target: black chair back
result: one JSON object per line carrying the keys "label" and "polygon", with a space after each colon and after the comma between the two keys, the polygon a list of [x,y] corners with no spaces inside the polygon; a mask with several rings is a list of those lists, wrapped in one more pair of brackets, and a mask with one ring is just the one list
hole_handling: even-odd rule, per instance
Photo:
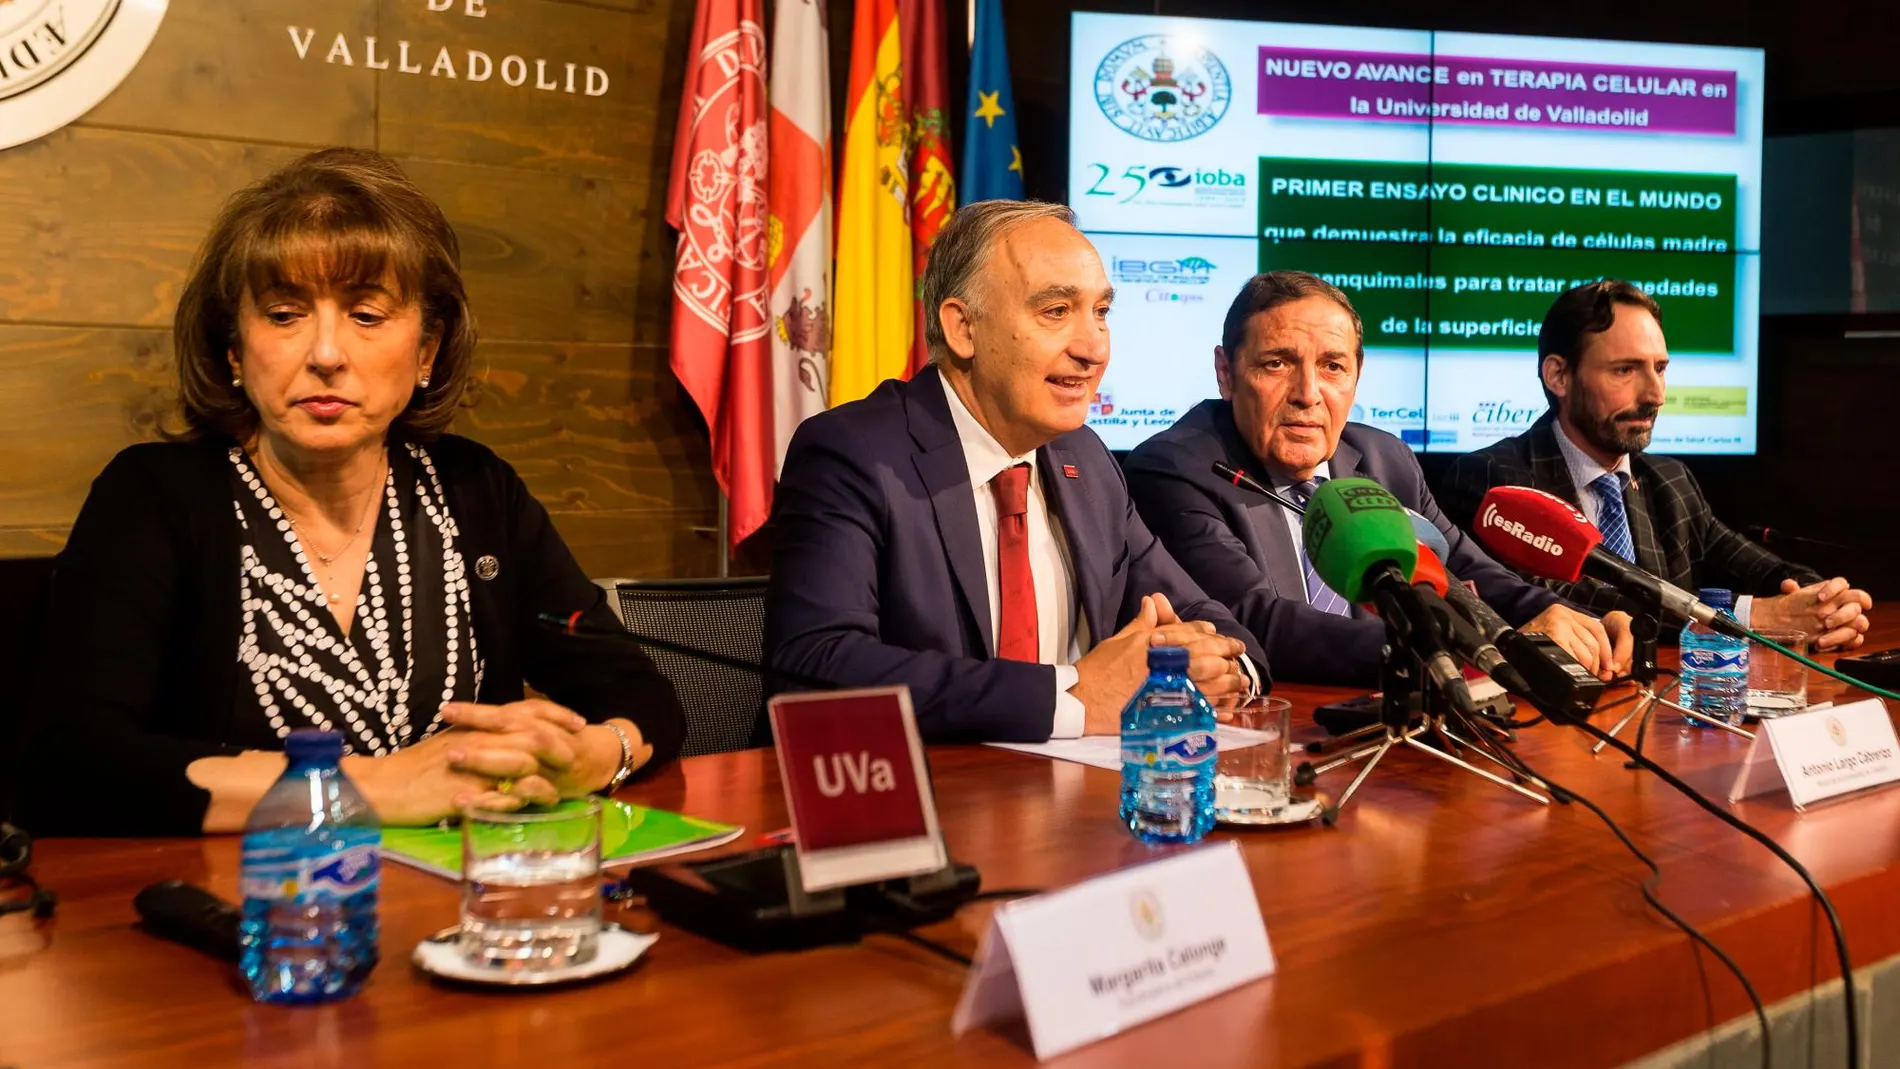
{"label": "black chair back", "polygon": [[15,774],[13,762],[22,758],[21,719],[31,682],[30,669],[42,640],[41,630],[46,613],[54,564],[54,557],[0,559],[0,820],[11,815]]}
{"label": "black chair back", "polygon": [[[765,576],[719,579],[600,580],[623,624],[631,631],[756,663],[761,659]],[[653,648],[646,649],[658,670],[675,685],[684,711],[687,729],[681,756],[726,752],[762,744],[763,682],[760,675]]]}

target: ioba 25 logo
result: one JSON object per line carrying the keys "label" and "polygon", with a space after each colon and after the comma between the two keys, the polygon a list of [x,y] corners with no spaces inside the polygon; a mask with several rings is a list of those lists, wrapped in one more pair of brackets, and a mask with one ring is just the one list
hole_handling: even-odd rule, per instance
{"label": "ioba 25 logo", "polygon": [[1095,72],[1094,89],[1099,108],[1116,127],[1133,136],[1148,141],[1173,142],[1190,139],[1212,128],[1225,115],[1232,95],[1229,73],[1216,54],[1191,42],[1161,34],[1148,34],[1123,42],[1105,56]]}
{"label": "ioba 25 logo", "polygon": [[1244,172],[1215,167],[1189,167],[1167,164],[1129,164],[1118,173],[1112,164],[1092,162],[1085,165],[1091,174],[1085,196],[1114,197],[1119,204],[1136,203],[1147,205],[1205,207],[1245,207],[1247,180]]}

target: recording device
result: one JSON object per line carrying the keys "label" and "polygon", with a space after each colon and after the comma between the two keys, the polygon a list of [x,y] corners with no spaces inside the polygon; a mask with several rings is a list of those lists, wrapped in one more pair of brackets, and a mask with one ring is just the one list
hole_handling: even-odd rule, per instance
{"label": "recording device", "polygon": [[[1592,710],[1606,686],[1549,636],[1520,633],[1508,625],[1493,609],[1463,583],[1449,583],[1445,599],[1474,627],[1482,644],[1465,658],[1508,690],[1523,697],[1555,720],[1585,716]],[[1431,545],[1429,538],[1448,546],[1442,532],[1426,518],[1408,510],[1415,532],[1423,544]]]}
{"label": "recording device", "polygon": [[1426,674],[1455,711],[1467,716],[1477,715],[1467,684],[1445,645],[1438,618],[1410,578],[1418,565],[1418,543],[1404,510],[1390,492],[1372,479],[1343,478],[1326,481],[1311,495],[1301,528],[1307,555],[1320,579],[1350,602],[1371,602],[1418,658]]}
{"label": "recording device", "polygon": [[236,963],[240,958],[239,928],[241,913],[237,907],[194,885],[174,879],[148,885],[135,896],[133,904],[145,930],[154,935],[193,948],[218,959]]}
{"label": "recording device", "polygon": [[[711,860],[635,868],[625,876],[623,887],[646,898],[649,907],[667,922],[750,954],[853,942],[868,932],[904,930],[946,919],[977,896],[981,876],[973,866],[953,861],[935,872],[811,893],[804,891],[794,846],[782,845]],[[579,614],[542,614],[538,622],[563,635],[636,643],[806,689],[828,691],[845,689],[841,684],[621,628],[589,623]]]}
{"label": "recording device", "polygon": [[35,920],[44,920],[51,917],[57,905],[57,896],[53,892],[40,887],[27,870],[32,858],[32,838],[26,831],[8,823],[0,823],[0,883],[17,882],[24,885],[28,892],[26,899],[14,901],[0,901],[0,916],[29,911]]}
{"label": "recording device", "polygon": [[1896,648],[1852,656],[1842,656],[1833,663],[1836,670],[1864,683],[1889,690],[1900,689],[1900,648]]}
{"label": "recording device", "polygon": [[1602,534],[1578,510],[1557,496],[1525,487],[1494,487],[1482,498],[1473,532],[1495,557],[1519,571],[1547,579],[1574,582],[1591,575],[1641,604],[1654,604],[1674,616],[1691,619],[1729,637],[1748,638],[1748,633],[1732,618],[1697,599],[1694,595],[1602,549]]}

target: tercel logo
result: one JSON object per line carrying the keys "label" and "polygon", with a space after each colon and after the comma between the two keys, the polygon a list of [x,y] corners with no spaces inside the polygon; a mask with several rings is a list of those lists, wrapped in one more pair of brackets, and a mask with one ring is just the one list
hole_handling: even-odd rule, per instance
{"label": "tercel logo", "polygon": [[1564,549],[1548,535],[1533,534],[1523,523],[1506,519],[1498,514],[1496,504],[1487,506],[1480,518],[1480,527],[1496,529],[1531,547],[1547,553],[1554,557],[1563,557]]}

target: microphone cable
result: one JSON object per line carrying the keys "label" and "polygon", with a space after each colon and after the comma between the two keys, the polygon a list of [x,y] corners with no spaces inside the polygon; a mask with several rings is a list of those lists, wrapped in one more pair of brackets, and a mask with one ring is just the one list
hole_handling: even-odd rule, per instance
{"label": "microphone cable", "polygon": [[[1697,944],[1709,950],[1738,981],[1750,1002],[1762,1036],[1761,1067],[1767,1069],[1772,1065],[1771,1031],[1764,1002],[1744,971],[1722,948],[1662,902],[1658,890],[1663,874],[1658,863],[1636,845],[1627,833],[1607,812],[1588,798],[1566,788],[1533,769],[1521,756],[1511,753],[1512,758],[1522,771],[1533,776],[1554,792],[1559,801],[1580,803],[1594,814],[1615,836],[1630,854],[1650,870],[1650,875],[1641,881],[1639,888],[1646,903]],[[1854,1047],[1850,1025],[1850,1059]],[[1703,984],[1706,997],[1707,983],[1705,975]]]}
{"label": "microphone cable", "polygon": [[1579,720],[1577,726],[1593,737],[1613,747],[1708,812],[1761,844],[1793,871],[1807,886],[1828,920],[1842,976],[1847,1060],[1849,1069],[1859,1066],[1859,1035],[1855,985],[1850,954],[1842,924],[1833,903],[1814,876],[1795,858],[1769,836],[1710,800],[1694,788],[1642,753],[1587,721]]}

